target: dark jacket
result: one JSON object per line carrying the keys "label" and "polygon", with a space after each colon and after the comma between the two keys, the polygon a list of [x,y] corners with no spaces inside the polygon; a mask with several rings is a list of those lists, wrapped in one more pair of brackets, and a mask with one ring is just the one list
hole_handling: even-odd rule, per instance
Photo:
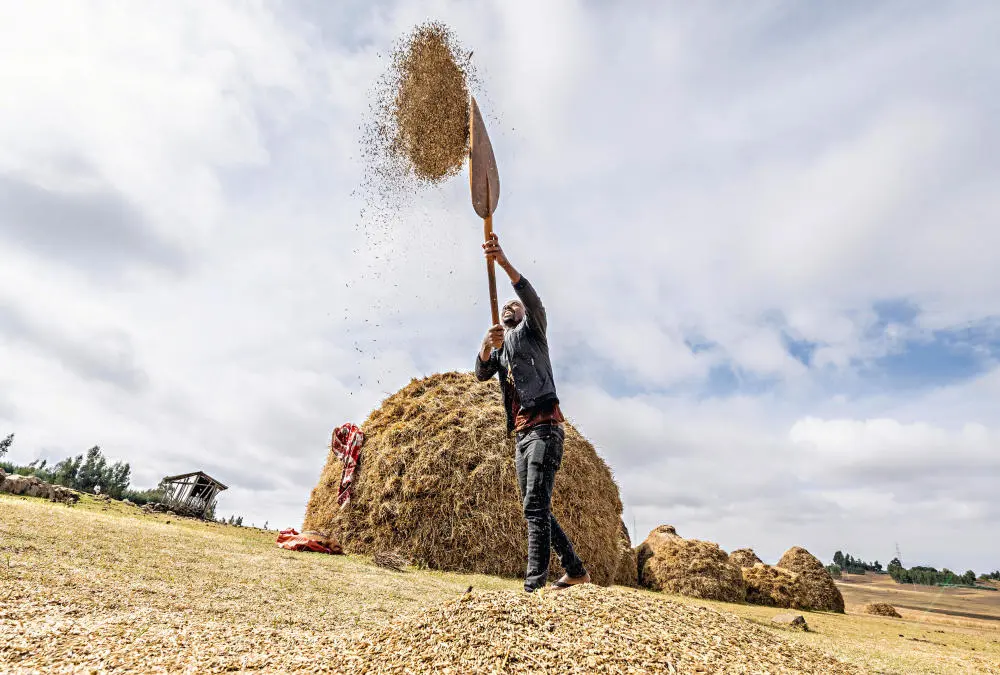
{"label": "dark jacket", "polygon": [[488,361],[483,362],[477,354],[475,372],[478,379],[483,382],[498,373],[507,420],[508,433],[514,430],[514,418],[512,412],[512,394],[508,380],[508,372],[512,375],[521,407],[527,409],[558,403],[550,360],[546,333],[547,329],[546,312],[536,292],[523,275],[513,287],[525,310],[525,318],[516,328],[505,331],[503,348],[492,350]]}

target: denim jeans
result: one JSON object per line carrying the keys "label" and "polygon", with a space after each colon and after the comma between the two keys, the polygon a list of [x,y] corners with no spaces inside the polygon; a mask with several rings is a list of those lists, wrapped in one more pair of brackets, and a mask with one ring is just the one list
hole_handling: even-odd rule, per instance
{"label": "denim jeans", "polygon": [[556,474],[561,464],[565,431],[559,425],[543,424],[517,434],[515,458],[518,478],[528,533],[528,559],[525,583],[525,590],[532,591],[545,586],[549,571],[550,548],[555,550],[565,571],[572,577],[579,577],[585,574],[584,566],[551,511],[551,502]]}

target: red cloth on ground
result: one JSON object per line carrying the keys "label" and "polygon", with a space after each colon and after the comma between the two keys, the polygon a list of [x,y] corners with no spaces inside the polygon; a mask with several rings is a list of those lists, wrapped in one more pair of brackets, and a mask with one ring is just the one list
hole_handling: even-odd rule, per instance
{"label": "red cloth on ground", "polygon": [[330,554],[343,554],[340,544],[335,541],[318,534],[308,532],[300,534],[293,527],[280,531],[277,541],[277,546],[288,550],[299,551],[311,551]]}
{"label": "red cloth on ground", "polygon": [[355,471],[359,463],[361,450],[364,440],[364,434],[356,425],[348,423],[336,428],[332,434],[331,449],[343,464],[343,469],[337,501],[341,508],[346,507],[351,498],[351,490]]}

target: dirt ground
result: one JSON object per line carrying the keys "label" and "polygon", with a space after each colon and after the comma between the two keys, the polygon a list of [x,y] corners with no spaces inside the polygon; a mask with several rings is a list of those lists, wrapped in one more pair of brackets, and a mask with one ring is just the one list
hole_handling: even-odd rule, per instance
{"label": "dirt ground", "polygon": [[[413,570],[402,573],[386,572],[362,557],[295,553],[275,548],[276,533],[142,513],[137,508],[85,498],[73,508],[32,498],[0,496],[0,673],[111,672],[120,673],[336,670],[337,648],[366,630],[461,596],[470,585],[479,590],[518,589],[518,581]],[[802,634],[769,626],[775,609],[699,601],[671,596],[668,600],[716,608],[756,622],[775,634],[822,650],[877,673],[1000,673],[1000,622],[902,610],[903,620],[852,614],[864,597],[843,584],[849,615],[804,613],[812,631]]]}
{"label": "dirt ground", "polygon": [[853,605],[859,610],[864,605],[871,602],[885,602],[894,605],[903,617],[917,620],[926,619],[926,614],[938,614],[940,619],[951,618],[961,625],[963,619],[972,619],[971,625],[977,625],[984,621],[1000,623],[1000,590],[986,590],[897,584],[887,575],[866,574],[862,575],[845,575],[838,585],[848,605]]}

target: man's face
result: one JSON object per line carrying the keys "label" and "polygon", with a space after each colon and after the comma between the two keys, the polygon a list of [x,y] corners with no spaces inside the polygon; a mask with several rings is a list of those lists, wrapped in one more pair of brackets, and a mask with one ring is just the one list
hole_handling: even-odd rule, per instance
{"label": "man's face", "polygon": [[523,305],[518,300],[512,300],[504,304],[500,314],[501,322],[506,328],[511,329],[519,325],[524,318],[525,312]]}

